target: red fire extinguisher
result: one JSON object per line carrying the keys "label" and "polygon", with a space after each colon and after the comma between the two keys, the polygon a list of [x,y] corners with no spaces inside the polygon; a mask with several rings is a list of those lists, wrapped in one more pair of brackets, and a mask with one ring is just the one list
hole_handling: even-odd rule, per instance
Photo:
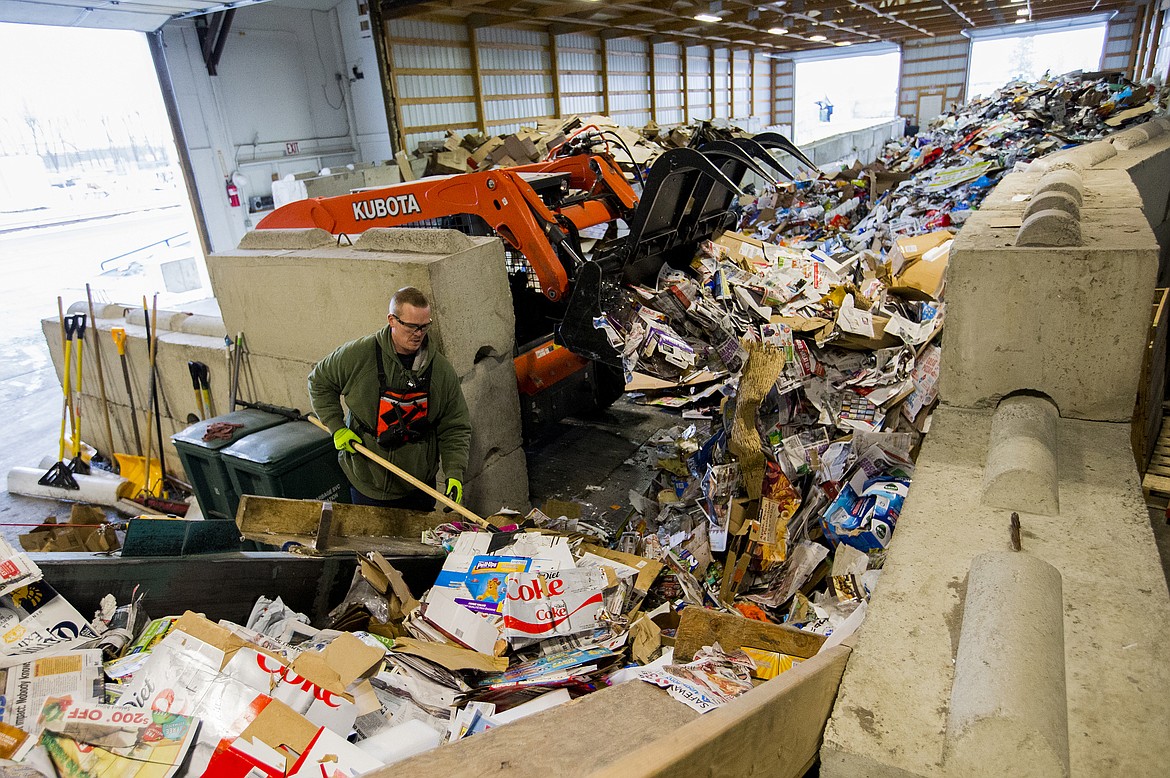
{"label": "red fire extinguisher", "polygon": [[239,207],[241,204],[239,194],[239,189],[231,179],[226,179],[226,191],[229,203],[231,207]]}

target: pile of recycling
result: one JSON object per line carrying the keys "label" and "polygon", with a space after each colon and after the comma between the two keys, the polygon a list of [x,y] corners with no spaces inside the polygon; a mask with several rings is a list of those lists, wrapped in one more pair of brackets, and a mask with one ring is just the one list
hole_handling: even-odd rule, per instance
{"label": "pile of recycling", "polygon": [[[0,610],[7,622],[0,640],[0,765],[17,762],[35,774],[50,776],[139,774],[229,776],[355,776],[528,716],[604,687],[637,680],[659,685],[700,713],[713,709],[804,659],[749,647],[725,652],[717,643],[696,647],[685,663],[674,665],[670,649],[660,656],[664,630],[651,622],[644,603],[650,590],[674,592],[654,610],[655,617],[674,616],[674,600],[699,590],[693,579],[672,575],[673,583],[658,583],[664,563],[607,548],[577,531],[538,531],[534,525],[554,521],[535,510],[523,523],[490,531],[475,525],[443,524],[425,533],[424,540],[448,550],[440,574],[419,603],[400,574],[376,551],[361,557],[347,597],[328,615],[328,629],[317,629],[278,599],[259,598],[245,624],[210,620],[192,612],[150,620],[147,595],[136,590],[130,602],[119,606],[109,594],[89,622],[45,580],[35,561],[0,539]],[[630,663],[630,646],[651,667]],[[518,516],[493,516],[497,526]]]}
{"label": "pile of recycling", "polygon": [[[46,775],[129,774],[146,762],[157,775],[356,776],[624,681],[651,683],[702,714],[845,639],[861,625],[892,539],[937,394],[946,269],[954,231],[1003,172],[1059,146],[1084,141],[1145,114],[1153,93],[1145,87],[1068,77],[1037,85],[1016,84],[949,114],[920,136],[890,145],[878,166],[768,188],[741,206],[736,227],[702,244],[687,269],[664,266],[653,286],[627,286],[596,322],[620,354],[639,401],[677,410],[682,423],[653,437],[644,451],[654,467],[651,483],[629,496],[635,510],[623,526],[609,527],[543,511],[488,517],[492,530],[456,521],[434,527],[421,540],[446,551],[441,570],[427,592],[412,592],[400,573],[375,551],[361,557],[350,590],[321,630],[277,599],[260,598],[246,623],[215,622],[191,612],[148,619],[149,592],[120,605],[108,596],[93,620],[86,619],[46,581],[32,559],[0,540],[0,694],[0,756]],[[803,651],[709,638],[695,645],[690,625],[699,617],[726,618],[808,641]]]}
{"label": "pile of recycling", "polygon": [[534,127],[525,127],[506,135],[489,136],[478,132],[462,134],[450,129],[443,140],[422,141],[414,151],[415,158],[426,159],[425,175],[456,174],[529,164],[548,159],[567,143],[588,143],[597,151],[608,153],[630,173],[637,167],[647,166],[665,150],[698,145],[734,134],[745,134],[737,128],[718,128],[705,121],[664,129],[652,121],[640,128],[625,127],[604,114],[539,120]]}
{"label": "pile of recycling", "polygon": [[793,182],[770,190],[744,208],[737,227],[765,242],[814,245],[830,255],[861,251],[889,252],[898,236],[960,226],[1005,173],[1024,168],[1028,162],[1056,150],[1094,141],[1166,110],[1167,88],[1136,84],[1117,74],[1073,74],[1033,82],[1013,81],[987,97],[968,102],[937,118],[920,134],[890,141],[876,160],[865,166],[856,161],[839,164],[825,178]]}
{"label": "pile of recycling", "polygon": [[915,469],[913,463],[937,401],[947,262],[955,231],[1003,174],[1053,150],[1091,141],[1146,117],[1163,103],[1166,95],[1116,76],[1086,78],[1075,74],[1032,84],[1017,82],[944,116],[922,135],[889,143],[881,160],[865,169],[855,162],[830,176],[766,186],[757,197],[742,201],[735,227],[701,246],[687,269],[663,266],[653,286],[624,286],[608,297],[596,324],[620,355],[639,402],[680,411],[683,423],[653,439],[657,476],[643,493],[631,495],[640,517],[616,539],[617,549],[664,561],[675,603],[724,610],[825,635],[848,633],[863,619],[869,593],[879,574]]}

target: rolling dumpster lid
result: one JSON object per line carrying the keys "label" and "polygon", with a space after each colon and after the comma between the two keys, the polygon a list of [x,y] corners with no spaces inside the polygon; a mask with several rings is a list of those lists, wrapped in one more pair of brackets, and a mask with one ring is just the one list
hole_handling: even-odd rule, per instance
{"label": "rolling dumpster lid", "polygon": [[[203,449],[218,450],[225,448],[250,435],[285,423],[288,419],[283,416],[253,409],[243,409],[200,421],[187,427],[171,437],[173,442]],[[244,425],[231,431],[226,439],[217,437],[207,440],[203,439],[209,427],[217,423],[224,423]]]}
{"label": "rolling dumpster lid", "polygon": [[221,452],[222,456],[235,460],[235,465],[250,470],[269,472],[282,472],[315,457],[319,457],[326,446],[332,451],[333,444],[329,435],[307,422],[297,421],[264,430],[240,440]]}

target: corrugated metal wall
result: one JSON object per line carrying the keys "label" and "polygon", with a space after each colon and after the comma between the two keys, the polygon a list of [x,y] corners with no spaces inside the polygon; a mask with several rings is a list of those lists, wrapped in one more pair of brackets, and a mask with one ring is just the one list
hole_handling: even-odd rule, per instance
{"label": "corrugated metal wall", "polygon": [[486,119],[487,133],[498,134],[514,132],[524,125],[532,126],[538,119],[554,117],[553,82],[549,37],[545,32],[497,27],[489,27],[476,30],[479,53],[479,65]]}
{"label": "corrugated metal wall", "polygon": [[642,126],[650,120],[650,78],[649,45],[645,40],[634,38],[622,38],[608,41],[608,69],[610,105],[609,114],[618,123],[631,126]]}
{"label": "corrugated metal wall", "polygon": [[564,115],[583,114],[597,114],[603,111],[603,84],[601,60],[601,41],[595,36],[571,34],[556,37],[559,57],[562,110]]}
{"label": "corrugated metal wall", "polygon": [[1164,5],[1159,12],[1160,22],[1158,29],[1158,39],[1155,58],[1150,75],[1161,79],[1164,84],[1170,77],[1170,9]]}
{"label": "corrugated metal wall", "polygon": [[654,45],[655,69],[655,87],[657,115],[655,120],[662,125],[685,123],[683,100],[684,89],[682,59],[683,47],[674,43],[663,43]]}
{"label": "corrugated metal wall", "polygon": [[[457,24],[406,19],[390,21],[388,39],[399,120],[407,150],[415,148],[420,140],[442,138],[447,129],[503,134],[546,117],[607,113],[623,125],[638,126],[652,120],[663,126],[715,118],[731,120],[752,128],[766,126],[790,129],[794,120],[794,62],[755,52],[623,38],[604,40],[589,34],[559,35],[496,26],[470,30]],[[933,119],[934,112],[965,99],[971,41],[957,35],[908,41],[902,48],[898,113],[912,121]],[[1110,23],[1101,60],[1102,69],[1163,75],[1170,66],[1170,23],[1158,23],[1166,14],[1155,1],[1123,9]]]}
{"label": "corrugated metal wall", "polygon": [[389,47],[396,100],[396,108],[407,149],[414,149],[422,140],[443,138],[447,128],[471,132],[479,125],[474,93],[475,87],[467,30],[459,25],[406,19],[390,21],[389,26]]}
{"label": "corrugated metal wall", "polygon": [[938,113],[928,109],[919,117],[920,100],[925,110],[935,105],[942,111],[950,104],[962,102],[965,98],[970,49],[970,42],[965,36],[955,35],[909,41],[903,44],[901,62],[899,115],[907,117],[912,122],[934,118]]}
{"label": "corrugated metal wall", "polygon": [[1100,63],[1100,69],[1126,72],[1130,72],[1132,54],[1138,14],[1136,5],[1120,10],[1114,18],[1107,24],[1107,30]]}
{"label": "corrugated metal wall", "polygon": [[732,90],[731,94],[730,115],[733,120],[747,121],[752,115],[751,74],[751,52],[737,50],[732,52],[731,65],[731,82]]}
{"label": "corrugated metal wall", "polygon": [[763,54],[755,53],[753,59],[752,106],[752,115],[761,118],[765,127],[774,124],[773,116],[775,112],[773,100],[772,59]]}
{"label": "corrugated metal wall", "polygon": [[773,69],[774,101],[775,109],[770,124],[781,128],[781,131],[789,135],[794,124],[795,90],[795,63],[791,60],[782,59],[773,61]]}
{"label": "corrugated metal wall", "polygon": [[700,119],[712,119],[711,92],[711,57],[709,48],[705,46],[686,47],[686,66],[688,122]]}
{"label": "corrugated metal wall", "polygon": [[450,23],[402,19],[388,22],[388,40],[397,113],[405,147],[411,151],[422,140],[443,138],[448,128],[463,133],[479,129],[489,134],[509,133],[547,117],[607,113],[621,124],[638,127],[652,120],[664,126],[714,118],[734,118],[737,122],[765,126],[773,124],[773,61],[761,53],[668,43],[652,44],[636,37],[607,40],[586,33],[551,36],[543,32],[498,26],[473,29]]}
{"label": "corrugated metal wall", "polygon": [[714,68],[714,84],[712,97],[715,101],[714,114],[715,118],[730,118],[729,101],[721,99],[723,95],[728,95],[731,89],[730,66],[730,59],[728,50],[715,48],[712,55],[712,64]]}

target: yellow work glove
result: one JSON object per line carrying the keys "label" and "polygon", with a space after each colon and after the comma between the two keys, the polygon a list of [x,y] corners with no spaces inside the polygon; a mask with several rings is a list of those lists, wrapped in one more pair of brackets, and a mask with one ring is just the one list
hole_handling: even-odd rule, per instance
{"label": "yellow work glove", "polygon": [[356,453],[354,446],[355,442],[359,444],[363,441],[359,435],[347,427],[342,427],[333,433],[333,441],[336,449],[340,451],[345,451],[349,453]]}
{"label": "yellow work glove", "polygon": [[462,482],[454,478],[448,478],[446,492],[445,496],[449,499],[458,504],[462,504],[463,488]]}

